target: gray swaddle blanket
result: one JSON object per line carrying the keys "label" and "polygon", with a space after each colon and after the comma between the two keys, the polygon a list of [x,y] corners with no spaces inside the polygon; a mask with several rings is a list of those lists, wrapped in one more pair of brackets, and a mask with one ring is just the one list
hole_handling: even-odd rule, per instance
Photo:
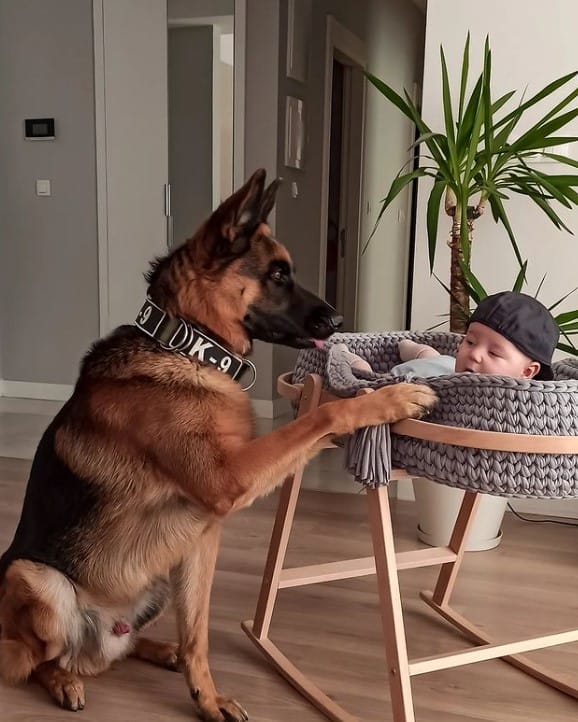
{"label": "gray swaddle blanket", "polygon": [[[391,473],[391,438],[388,424],[359,429],[348,437],[345,443],[346,467],[357,481],[372,488],[389,484]],[[327,356],[326,372],[330,390],[338,394],[347,391],[346,395],[351,395],[351,389],[359,389],[382,385],[386,377],[391,382],[401,381],[401,378],[390,378],[390,374],[379,374],[351,367],[350,353],[345,344],[335,344],[326,348]]]}

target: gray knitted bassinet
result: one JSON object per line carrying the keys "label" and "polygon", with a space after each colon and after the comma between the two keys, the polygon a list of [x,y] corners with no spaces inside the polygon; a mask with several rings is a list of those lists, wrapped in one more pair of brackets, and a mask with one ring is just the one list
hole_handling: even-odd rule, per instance
{"label": "gray knitted bassinet", "polygon": [[[392,435],[389,449],[389,434],[382,428],[375,431],[361,429],[354,444],[348,447],[348,467],[365,485],[376,486],[390,481],[387,472],[379,471],[380,465],[400,467],[417,476],[423,476],[448,485],[503,496],[557,498],[578,496],[578,454],[537,454],[481,450]],[[553,365],[555,381],[540,381],[474,374],[458,374],[418,380],[434,389],[439,397],[439,403],[426,420],[438,424],[490,431],[555,436],[578,436],[578,360],[567,359]],[[308,373],[320,374],[326,389],[340,396],[353,396],[363,387],[375,388],[404,380],[387,373],[399,362],[398,342],[406,338],[431,345],[444,354],[455,355],[462,336],[449,333],[427,333],[397,332],[385,334],[334,334],[324,348],[300,351],[293,374],[293,383],[300,383]],[[334,347],[342,343],[371,364],[373,373],[352,369]],[[362,472],[359,460],[363,455],[365,459]],[[376,464],[376,456],[385,457]]]}

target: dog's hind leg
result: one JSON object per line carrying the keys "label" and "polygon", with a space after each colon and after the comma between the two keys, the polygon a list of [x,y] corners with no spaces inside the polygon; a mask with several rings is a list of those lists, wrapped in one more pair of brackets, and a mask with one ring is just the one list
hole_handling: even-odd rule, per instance
{"label": "dog's hind leg", "polygon": [[62,707],[67,710],[76,711],[84,709],[85,703],[85,699],[84,684],[79,676],[60,667],[57,661],[53,660],[42,664],[37,667],[32,674],[32,678],[41,684],[48,692],[53,699]]}
{"label": "dog's hind leg", "polygon": [[208,616],[210,595],[220,536],[220,523],[212,523],[206,527],[195,546],[171,573],[180,639],[180,651],[186,680],[199,717],[206,722],[246,722],[248,715],[236,701],[222,696],[217,693],[210,671],[208,661]]}
{"label": "dog's hind leg", "polygon": [[40,664],[59,657],[64,651],[68,634],[74,627],[75,594],[72,585],[63,575],[47,566],[24,560],[17,560],[8,567],[3,581],[0,608],[0,620],[2,628],[2,637],[0,641],[0,677],[10,684],[25,681]]}
{"label": "dog's hind leg", "polygon": [[6,684],[13,685],[26,681],[29,677],[32,671],[42,658],[42,650],[40,644],[29,644],[19,639],[10,639],[2,638],[0,641],[0,677]]}
{"label": "dog's hind leg", "polygon": [[179,647],[177,643],[161,642],[142,637],[137,639],[133,650],[130,655],[139,659],[167,669],[173,671],[180,671],[179,654]]}

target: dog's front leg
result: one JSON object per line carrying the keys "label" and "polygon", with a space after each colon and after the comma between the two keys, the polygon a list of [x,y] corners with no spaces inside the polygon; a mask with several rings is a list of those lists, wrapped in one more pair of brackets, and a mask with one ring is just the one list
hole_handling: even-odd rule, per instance
{"label": "dog's front leg", "polygon": [[223,697],[217,693],[208,664],[208,617],[210,596],[220,536],[221,523],[213,522],[206,527],[195,546],[171,573],[171,579],[176,610],[180,645],[180,655],[184,670],[185,677],[199,717],[206,722],[245,722],[249,718],[244,709],[234,700]]}
{"label": "dog's front leg", "polygon": [[348,434],[361,427],[392,423],[408,417],[420,417],[436,404],[437,398],[434,392],[426,386],[402,383],[383,387],[370,394],[355,398],[341,399],[322,405],[264,436],[254,439],[230,455],[228,462],[228,470],[231,477],[235,479],[237,494],[231,504],[231,510],[239,509],[253,502],[256,498],[269,492],[297,468],[303,465],[326,445],[328,437]]}

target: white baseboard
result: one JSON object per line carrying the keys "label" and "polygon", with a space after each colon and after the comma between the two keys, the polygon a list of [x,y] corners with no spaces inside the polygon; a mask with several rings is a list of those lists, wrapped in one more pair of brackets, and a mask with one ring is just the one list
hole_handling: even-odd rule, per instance
{"label": "white baseboard", "polygon": [[[514,510],[522,514],[531,514],[550,517],[560,517],[565,518],[578,519],[578,498],[554,499],[513,498],[509,500]],[[415,501],[413,486],[411,479],[403,479],[397,481],[397,489],[396,498],[407,501]]]}
{"label": "white baseboard", "polygon": [[38,383],[14,381],[0,380],[0,396],[12,398],[35,399],[57,401],[66,401],[71,395],[74,387],[71,385]]}

